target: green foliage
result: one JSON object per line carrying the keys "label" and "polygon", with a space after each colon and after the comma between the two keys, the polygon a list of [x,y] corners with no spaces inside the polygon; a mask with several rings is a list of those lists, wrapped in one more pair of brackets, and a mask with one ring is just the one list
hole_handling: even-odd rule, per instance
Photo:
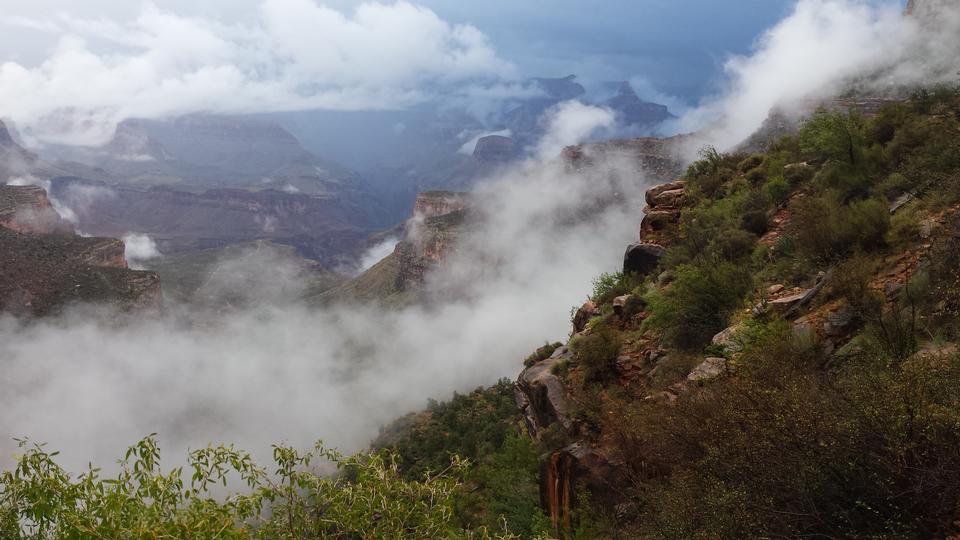
{"label": "green foliage", "polygon": [[584,379],[586,383],[604,382],[616,372],[616,362],[621,345],[618,333],[610,328],[602,328],[597,331],[585,336],[579,336],[571,342],[571,348],[576,354],[577,359],[584,372]]}
{"label": "green foliage", "polygon": [[819,109],[802,126],[799,135],[800,145],[803,152],[819,160],[833,160],[845,162],[849,164],[857,164],[863,157],[862,151],[866,142],[866,131],[863,118],[853,112],[832,112],[825,109]]}
{"label": "green foliage", "polygon": [[[539,454],[535,444],[520,432],[522,421],[515,402],[513,382],[503,379],[495,386],[465,395],[456,394],[448,403],[431,403],[426,412],[402,419],[385,429],[374,445],[398,457],[399,470],[405,479],[414,480],[446,467],[453,456],[460,456],[475,464],[463,477],[467,488],[456,502],[455,522],[462,528],[468,530],[483,528],[502,531],[504,520],[508,531],[527,537],[533,536],[540,511],[538,493]],[[555,345],[546,345],[541,351]]]}
{"label": "green foliage", "polygon": [[[0,474],[0,512],[6,539],[131,538],[383,538],[492,537],[485,528],[472,533],[458,528],[454,520],[455,502],[462,489],[467,463],[455,457],[442,470],[415,481],[403,479],[396,460],[390,454],[376,453],[345,457],[319,444],[305,454],[286,446],[274,446],[274,462],[270,471],[254,463],[248,454],[229,447],[211,447],[191,452],[185,467],[163,471],[156,439],[151,435],[130,448],[120,463],[120,471],[115,478],[101,478],[98,468],[74,477],[55,463],[56,452],[47,453],[42,446],[20,441],[22,453],[13,469]],[[230,479],[240,479],[246,486],[240,494],[214,494],[215,485],[227,486]],[[330,476],[317,475],[310,467],[317,462],[329,463],[339,472]]]}
{"label": "green foliage", "polygon": [[773,203],[778,205],[786,201],[791,192],[791,187],[789,182],[783,177],[778,177],[772,178],[764,184],[763,189],[765,194]]}
{"label": "green foliage", "polygon": [[921,538],[944,537],[943,525],[954,516],[960,497],[960,360],[957,356],[914,356],[898,363],[883,355],[861,355],[834,371],[825,370],[827,356],[809,341],[795,335],[788,323],[776,323],[757,333],[738,363],[737,376],[720,380],[691,399],[681,399],[672,405],[650,402],[626,404],[604,429],[621,441],[620,456],[627,461],[634,484],[642,537],[667,538]]}
{"label": "green foliage", "polygon": [[836,197],[828,196],[805,199],[794,205],[795,215],[792,232],[802,253],[814,261],[831,261],[848,254],[857,249],[871,250],[884,246],[884,237],[891,224],[887,204],[878,199],[856,201],[848,205],[837,202]]}
{"label": "green foliage", "polygon": [[679,348],[689,350],[701,348],[718,332],[724,328],[732,312],[740,306],[751,285],[750,272],[742,266],[720,260],[693,265],[681,265],[675,269],[676,277],[674,283],[667,289],[653,293],[647,299],[653,313],[645,322],[645,327],[660,330],[668,344]]}
{"label": "green foliage", "polygon": [[740,162],[737,166],[738,171],[742,173],[747,173],[748,171],[756,169],[764,164],[766,157],[762,154],[752,154]]}
{"label": "green foliage", "polygon": [[609,273],[603,273],[592,281],[593,290],[589,298],[599,306],[611,303],[616,297],[625,295],[629,293],[639,284],[636,276],[625,274],[621,272],[611,274]]}

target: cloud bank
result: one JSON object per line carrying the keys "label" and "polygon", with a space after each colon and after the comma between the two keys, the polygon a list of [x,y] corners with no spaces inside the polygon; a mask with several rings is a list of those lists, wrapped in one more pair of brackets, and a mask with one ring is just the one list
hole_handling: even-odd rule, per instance
{"label": "cloud bank", "polygon": [[[63,450],[64,463],[76,469],[90,460],[108,464],[123,447],[149,432],[159,432],[162,444],[174,454],[212,442],[235,442],[263,456],[271,442],[284,441],[304,446],[318,437],[347,451],[362,448],[385,422],[424,406],[427,398],[446,399],[454,389],[462,391],[517,375],[527,354],[546,340],[560,340],[570,331],[569,309],[584,300],[593,276],[620,268],[624,246],[636,237],[644,186],[637,168],[613,163],[602,170],[574,173],[557,160],[531,160],[482,183],[471,232],[451,260],[430,277],[431,303],[394,311],[360,304],[313,310],[290,299],[302,273],[275,258],[244,256],[230,264],[219,264],[215,281],[221,295],[253,296],[252,302],[232,302],[243,307],[227,313],[210,313],[191,306],[173,306],[165,316],[135,317],[117,325],[116,317],[90,308],[25,325],[11,318],[0,318],[0,353],[5,375],[0,380],[0,456],[14,451],[10,437],[28,435]],[[607,115],[578,109],[553,120],[556,126],[576,125],[588,132],[583,114],[592,114],[604,124]]]}
{"label": "cloud bank", "polygon": [[[511,79],[514,66],[499,58],[485,35],[471,25],[449,24],[430,10],[405,1],[393,3],[364,2],[348,13],[308,0],[262,0],[254,22],[228,24],[199,16],[187,17],[146,4],[135,20],[79,19],[63,14],[47,21],[0,15],[0,23],[61,34],[56,50],[38,66],[30,67],[11,61],[0,64],[0,118],[12,119],[25,140],[32,143],[101,144],[109,140],[118,121],[131,117],[158,118],[195,112],[236,113],[315,109],[351,110],[397,108],[421,102],[444,87],[472,94],[509,89],[497,81]],[[105,49],[94,46],[106,41]]]}
{"label": "cloud bank", "polygon": [[811,103],[838,95],[850,89],[859,89],[869,95],[886,95],[905,87],[957,81],[960,62],[960,6],[941,1],[934,16],[904,17],[902,2],[885,0],[877,4],[859,0],[800,0],[790,15],[759,37],[750,56],[734,56],[725,63],[725,89],[684,114],[671,129],[675,132],[701,131],[701,142],[726,150],[736,146],[759,128],[773,108],[788,111],[808,111]]}

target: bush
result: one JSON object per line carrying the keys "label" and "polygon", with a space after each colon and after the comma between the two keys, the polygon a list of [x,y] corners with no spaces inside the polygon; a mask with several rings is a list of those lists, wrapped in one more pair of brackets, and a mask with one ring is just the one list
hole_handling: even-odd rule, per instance
{"label": "bush", "polygon": [[753,186],[758,186],[762,184],[766,179],[766,173],[762,167],[758,167],[751,170],[746,173],[745,177],[749,184]]}
{"label": "bush", "polygon": [[628,294],[639,284],[637,276],[625,274],[621,272],[611,274],[605,272],[593,280],[593,290],[589,298],[599,306],[611,303],[617,297]]}
{"label": "bush", "polygon": [[801,252],[812,261],[819,262],[831,261],[848,254],[857,249],[868,251],[884,246],[884,237],[890,225],[890,219],[887,203],[878,199],[856,201],[847,206],[842,204],[829,195],[824,197],[803,199],[794,208],[795,214],[792,231]]}
{"label": "bush", "polygon": [[589,383],[602,382],[616,373],[616,361],[619,355],[621,345],[619,335],[616,331],[605,327],[599,331],[589,335],[576,338],[571,344],[571,348],[576,354],[576,358],[584,373],[584,382]]}
{"label": "bush", "polygon": [[819,160],[833,160],[845,162],[852,165],[860,162],[862,157],[862,150],[866,144],[865,126],[862,117],[854,112],[835,112],[820,108],[801,127],[799,136],[802,152]]}
{"label": "bush", "polygon": [[603,429],[615,434],[636,489],[634,493],[641,508],[638,537],[677,538],[940,538],[949,536],[960,499],[960,404],[960,359],[955,355],[941,357],[917,356],[899,364],[874,354],[852,359],[838,371],[824,371],[826,356],[808,341],[797,337],[788,324],[775,323],[743,352],[736,377],[722,379],[689,398],[682,397],[673,404],[633,403],[622,407]]}
{"label": "bush", "polygon": [[675,281],[669,288],[650,294],[647,301],[653,314],[645,321],[645,327],[659,330],[668,344],[686,350],[698,349],[707,344],[713,336],[725,327],[729,317],[741,304],[751,285],[750,273],[744,266],[724,261],[710,261],[696,265],[688,264],[677,267]]}
{"label": "bush", "polygon": [[757,168],[764,164],[765,158],[764,154],[753,154],[740,162],[737,166],[738,171],[744,173]]}
{"label": "bush", "polygon": [[763,187],[764,193],[769,200],[778,205],[786,201],[789,197],[791,193],[791,187],[789,182],[783,177],[775,177],[766,182]]}

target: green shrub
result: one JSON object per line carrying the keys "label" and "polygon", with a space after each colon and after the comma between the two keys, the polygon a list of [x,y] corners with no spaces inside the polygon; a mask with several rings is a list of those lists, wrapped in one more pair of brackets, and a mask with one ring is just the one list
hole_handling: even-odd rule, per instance
{"label": "green shrub", "polygon": [[828,196],[804,199],[794,206],[795,214],[792,231],[801,252],[811,260],[819,262],[831,261],[850,253],[856,249],[872,250],[884,245],[884,237],[890,225],[890,219],[887,203],[878,199],[857,200],[849,205],[840,204],[835,197]]}
{"label": "green shrub", "polygon": [[862,117],[854,112],[835,112],[820,108],[801,127],[799,136],[802,152],[819,160],[833,160],[845,162],[852,165],[858,163],[862,158],[862,151],[866,144],[865,124]]}
{"label": "green shrub", "polygon": [[760,210],[753,210],[744,213],[741,219],[740,227],[744,230],[758,236],[765,234],[767,231],[769,226],[767,212]]}
{"label": "green shrub", "polygon": [[757,167],[745,173],[745,177],[749,184],[753,186],[758,186],[763,184],[767,177],[766,172],[762,167]]}
{"label": "green shrub", "polygon": [[725,261],[710,261],[695,265],[680,265],[675,271],[676,276],[673,284],[665,290],[654,292],[647,297],[652,314],[645,322],[645,327],[659,330],[668,344],[686,350],[699,349],[708,343],[713,336],[725,327],[732,312],[740,306],[751,285],[750,273],[744,266]]}
{"label": "green shrub", "polygon": [[765,183],[763,187],[764,194],[774,203],[779,205],[788,199],[792,190],[789,182],[783,177],[774,177]]}
{"label": "green shrub", "polygon": [[633,275],[628,275],[621,272],[615,273],[604,273],[593,280],[593,290],[589,298],[599,306],[611,303],[617,297],[629,294],[638,284],[638,277]]}
{"label": "green shrub", "polygon": [[756,234],[740,229],[729,229],[718,233],[710,244],[709,253],[728,261],[740,261],[751,254],[757,241]]}
{"label": "green shrub", "polygon": [[601,382],[616,374],[616,361],[619,355],[621,345],[618,333],[611,329],[605,328],[586,336],[581,336],[572,341],[571,348],[576,354],[577,361],[583,370],[585,382],[590,383]]}
{"label": "green shrub", "polygon": [[742,173],[746,173],[749,171],[757,168],[764,164],[765,160],[765,156],[762,154],[753,154],[740,162],[737,166],[737,170]]}

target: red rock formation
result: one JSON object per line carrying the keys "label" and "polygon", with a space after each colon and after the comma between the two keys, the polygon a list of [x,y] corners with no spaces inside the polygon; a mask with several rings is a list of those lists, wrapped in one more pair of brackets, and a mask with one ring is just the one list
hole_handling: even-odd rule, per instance
{"label": "red rock formation", "polygon": [[414,218],[428,218],[448,214],[456,211],[465,210],[469,205],[470,195],[466,193],[443,191],[421,192],[416,197],[413,210]]}
{"label": "red rock formation", "polygon": [[162,302],[159,276],[155,273],[129,270],[123,257],[123,243],[116,239],[88,238],[71,235],[48,235],[26,234],[0,227],[0,251],[5,255],[0,260],[0,310],[27,315],[44,315],[57,312],[73,302],[106,304],[125,309],[151,307],[159,307]]}
{"label": "red rock formation", "polygon": [[50,202],[44,189],[37,186],[11,186],[5,185],[0,187],[0,226],[22,233],[49,234],[73,234],[73,227],[61,218]]}
{"label": "red rock formation", "polygon": [[688,137],[683,135],[669,138],[656,138],[652,137],[584,144],[565,148],[561,154],[562,158],[573,167],[579,168],[605,162],[632,164],[637,169],[637,173],[643,175],[652,182],[666,182],[676,179],[684,172],[685,162],[680,153]]}

